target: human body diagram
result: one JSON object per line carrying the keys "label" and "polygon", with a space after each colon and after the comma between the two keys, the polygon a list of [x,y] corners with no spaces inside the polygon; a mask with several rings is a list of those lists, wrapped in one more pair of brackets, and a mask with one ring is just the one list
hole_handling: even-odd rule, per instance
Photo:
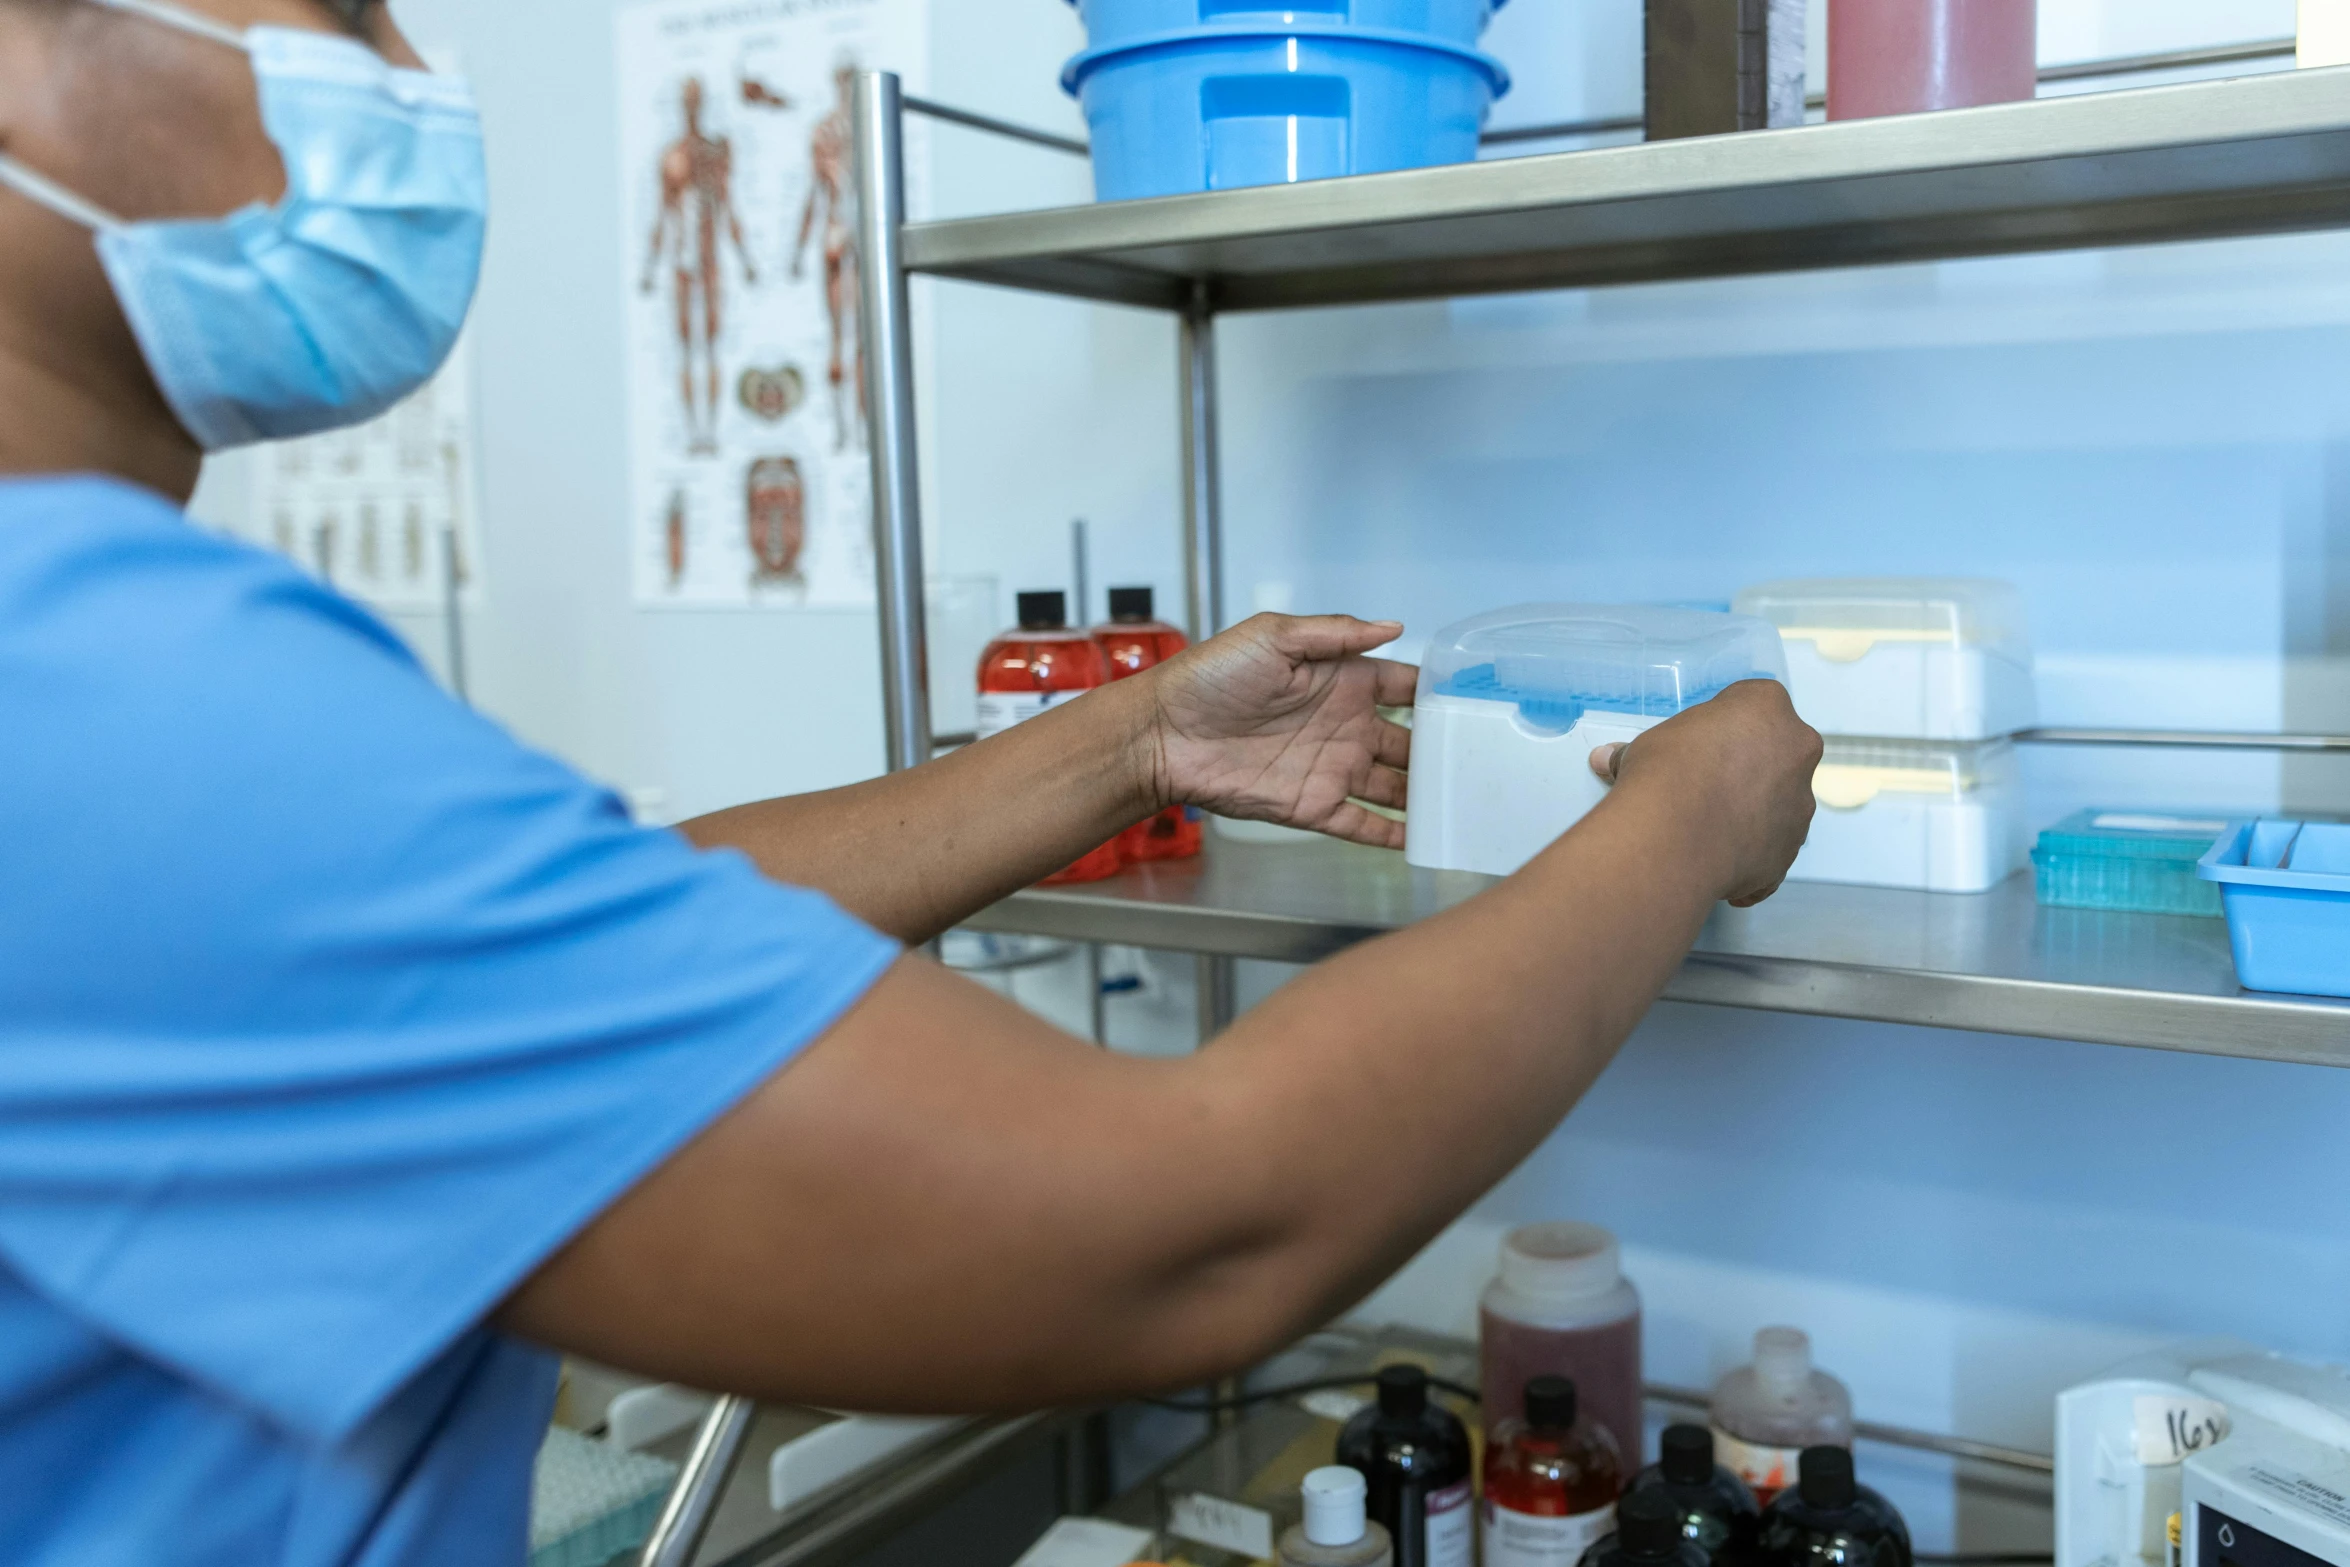
{"label": "human body diagram", "polygon": [[830,349],[827,373],[835,422],[835,451],[863,440],[865,418],[862,353],[860,338],[853,129],[851,111],[856,65],[845,60],[833,70],[836,96],[833,108],[813,127],[809,154],[810,183],[793,252],[791,272],[795,279],[804,277],[810,244],[821,229],[821,252]]}
{"label": "human body diagram", "polygon": [[717,455],[721,379],[719,347],[725,324],[725,247],[730,240],[748,286],[759,280],[733,199],[733,148],[728,138],[709,136],[704,127],[704,87],[695,76],[683,84],[684,132],[663,150],[659,163],[661,200],[641,286],[644,293],[654,293],[664,261],[670,265],[674,279],[677,335],[680,355],[680,390],[690,450],[694,455]]}

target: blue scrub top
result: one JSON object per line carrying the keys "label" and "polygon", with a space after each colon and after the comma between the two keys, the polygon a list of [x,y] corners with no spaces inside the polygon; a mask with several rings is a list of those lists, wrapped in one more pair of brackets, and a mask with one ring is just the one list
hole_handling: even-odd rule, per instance
{"label": "blue scrub top", "polygon": [[583,1225],[833,1023],[894,961],[899,949],[816,894],[764,881],[746,860],[633,826],[613,796],[446,698],[378,621],[277,558],[197,531],[160,499],[108,481],[0,482],[0,1562],[198,1567],[450,1567],[523,1561],[531,1461],[551,1409],[553,1360],[484,1326],[484,1315]]}

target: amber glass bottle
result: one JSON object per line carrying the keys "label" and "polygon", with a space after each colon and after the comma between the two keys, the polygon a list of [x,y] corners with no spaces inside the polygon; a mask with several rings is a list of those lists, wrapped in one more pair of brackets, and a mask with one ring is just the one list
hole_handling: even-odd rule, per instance
{"label": "amber glass bottle", "polygon": [[[1018,594],[1019,626],[999,636],[985,649],[978,673],[978,732],[982,741],[1110,682],[1108,659],[1090,634],[1067,627],[1065,596],[1059,591]],[[1046,879],[1045,884],[1095,881],[1117,874],[1122,865],[1115,841],[1087,853],[1072,865]]]}
{"label": "amber glass bottle", "polygon": [[1591,1545],[1612,1531],[1623,1471],[1612,1436],[1580,1413],[1576,1384],[1562,1376],[1537,1376],[1524,1385],[1524,1418],[1507,1418],[1492,1432],[1484,1462],[1483,1567],[1573,1567]]}
{"label": "amber glass bottle", "polygon": [[[1092,635],[1105,654],[1113,681],[1141,673],[1181,652],[1190,644],[1180,629],[1156,620],[1154,590],[1147,587],[1112,588],[1109,592],[1110,622],[1095,628]],[[1198,855],[1202,846],[1202,824],[1196,810],[1176,805],[1125,831],[1118,842],[1121,855],[1129,863],[1189,858]]]}

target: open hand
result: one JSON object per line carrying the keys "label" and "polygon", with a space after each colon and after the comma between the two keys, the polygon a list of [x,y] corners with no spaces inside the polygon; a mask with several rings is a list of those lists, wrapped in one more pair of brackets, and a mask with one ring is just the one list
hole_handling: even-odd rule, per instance
{"label": "open hand", "polygon": [[1418,672],[1410,666],[1364,656],[1399,636],[1402,625],[1336,616],[1296,617],[1264,613],[1154,669],[1156,714],[1147,736],[1160,799],[1201,807],[1227,817],[1275,822],[1375,846],[1401,848],[1405,828],[1356,802],[1400,809],[1405,804],[1410,732],[1380,715],[1377,707],[1410,705]]}

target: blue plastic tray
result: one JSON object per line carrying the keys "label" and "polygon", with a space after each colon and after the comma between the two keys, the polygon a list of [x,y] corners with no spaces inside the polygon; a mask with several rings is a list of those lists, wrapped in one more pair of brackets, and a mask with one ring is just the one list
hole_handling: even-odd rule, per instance
{"label": "blue plastic tray", "polygon": [[2199,864],[2198,875],[2220,884],[2240,983],[2250,990],[2350,997],[2350,825],[2269,820],[2246,824],[2221,839]]}

